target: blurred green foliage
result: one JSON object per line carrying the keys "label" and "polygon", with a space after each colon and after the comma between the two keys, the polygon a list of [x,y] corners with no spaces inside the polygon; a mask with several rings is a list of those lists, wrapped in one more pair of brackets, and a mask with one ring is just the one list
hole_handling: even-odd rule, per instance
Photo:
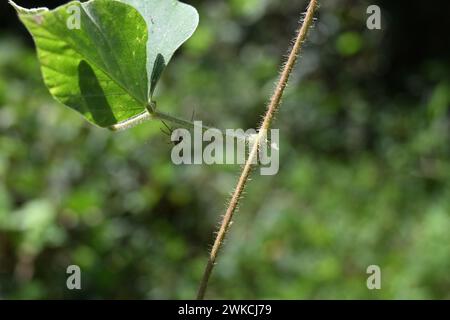
{"label": "blurred green foliage", "polygon": [[[423,48],[404,53],[421,34],[409,35],[403,23],[410,17],[394,4],[382,5],[383,31],[370,31],[365,28],[367,1],[322,1],[319,16],[289,87],[275,124],[281,135],[281,173],[272,177],[253,176],[210,284],[209,298],[355,298],[359,299],[402,298],[450,298],[450,70],[447,52],[433,51],[432,39],[423,37]],[[34,49],[14,32],[1,32],[0,37],[0,298],[194,298],[216,224],[237,178],[239,166],[175,166],[171,164],[169,138],[160,132],[161,124],[149,122],[119,134],[91,126],[76,113],[52,101],[42,82]],[[260,119],[305,1],[255,0],[192,1],[201,14],[200,28],[174,59],[165,72],[157,96],[158,106],[163,110],[189,119],[193,109],[206,124],[224,128],[254,128]],[[66,267],[72,263],[82,267],[82,291],[66,290]],[[369,291],[366,286],[366,268],[373,263],[382,269],[382,290]],[[8,10],[11,19],[16,19],[12,10]]]}

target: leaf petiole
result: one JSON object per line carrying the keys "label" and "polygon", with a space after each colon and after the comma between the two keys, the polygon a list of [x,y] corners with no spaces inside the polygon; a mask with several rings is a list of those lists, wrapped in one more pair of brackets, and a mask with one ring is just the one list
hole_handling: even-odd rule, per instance
{"label": "leaf petiole", "polygon": [[131,118],[127,120],[111,126],[108,128],[113,131],[122,131],[131,128],[140,124],[148,120],[156,120],[167,121],[177,125],[184,128],[191,129],[201,128],[202,132],[209,130],[213,130],[225,137],[230,137],[247,143],[250,141],[250,137],[246,135],[241,135],[234,133],[230,133],[226,131],[211,127],[203,125],[200,121],[192,121],[180,118],[161,111],[157,110],[155,102],[151,102],[147,107],[145,112],[137,116]]}

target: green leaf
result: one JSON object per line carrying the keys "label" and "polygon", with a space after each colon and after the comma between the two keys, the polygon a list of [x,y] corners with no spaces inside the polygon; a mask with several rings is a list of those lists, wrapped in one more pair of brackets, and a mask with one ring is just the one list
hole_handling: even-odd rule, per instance
{"label": "green leaf", "polygon": [[175,0],[119,0],[136,8],[146,20],[149,34],[149,40],[147,46],[147,63],[148,79],[151,79],[150,92],[150,97],[153,96],[153,92],[162,72],[171,59],[174,53],[184,42],[190,38],[198,26],[199,20],[199,16],[197,10],[193,7]]}
{"label": "green leaf", "polygon": [[[86,117],[89,121],[102,127],[111,127],[120,123],[130,123],[145,116],[147,106],[152,99],[153,92],[162,72],[174,53],[194,32],[198,23],[198,12],[192,7],[174,0],[150,0],[146,1],[120,0],[93,0],[83,3],[74,1],[50,11],[46,8],[24,9],[10,1],[17,11],[21,20],[30,32],[35,40],[44,80],[52,95],[60,102],[76,110]],[[69,24],[78,11],[81,28],[69,28]]]}
{"label": "green leaf", "polygon": [[[36,44],[44,80],[51,93],[57,100],[81,113],[90,121],[102,127],[107,127],[142,113],[146,107],[148,85],[146,69],[146,54],[147,32],[146,23],[137,10],[130,6],[116,1],[97,0],[84,3],[71,2],[52,11],[42,8],[35,10],[27,10],[16,6],[20,18],[33,36]],[[70,29],[67,24],[77,7],[80,14],[80,29]],[[134,23],[123,23],[130,20]]]}

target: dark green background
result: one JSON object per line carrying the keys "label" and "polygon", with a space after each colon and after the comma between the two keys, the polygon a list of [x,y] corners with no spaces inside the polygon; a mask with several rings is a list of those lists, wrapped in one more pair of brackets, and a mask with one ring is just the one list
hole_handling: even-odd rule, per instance
{"label": "dark green background", "polygon": [[[450,298],[450,66],[448,1],[338,1],[322,1],[315,23],[274,125],[281,133],[280,173],[272,177],[253,176],[210,284],[208,298],[373,299]],[[149,122],[123,133],[114,133],[91,126],[73,111],[54,102],[42,83],[33,43],[11,8],[2,0],[0,24],[0,298],[194,298],[218,219],[223,212],[238,175],[240,166],[175,166],[171,164],[169,138],[160,132],[161,124]],[[188,119],[193,111],[205,124],[225,128],[254,128],[261,118],[306,1],[268,0],[230,0],[226,1],[191,1],[200,12],[201,24],[194,36],[178,53],[164,73],[157,93],[159,108]],[[82,267],[82,291],[67,291],[65,270],[70,263]],[[382,31],[366,29],[366,7],[377,3],[382,9]],[[366,266],[378,264],[382,271],[382,289],[371,291],[366,288]],[[22,6],[55,6],[56,1],[17,1]]]}

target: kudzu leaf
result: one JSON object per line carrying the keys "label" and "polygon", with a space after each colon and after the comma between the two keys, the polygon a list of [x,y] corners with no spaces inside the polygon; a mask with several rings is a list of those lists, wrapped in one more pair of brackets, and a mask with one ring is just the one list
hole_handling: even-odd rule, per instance
{"label": "kudzu leaf", "polygon": [[190,38],[198,26],[199,20],[199,16],[197,10],[191,6],[175,0],[118,0],[131,5],[137,9],[146,20],[149,34],[149,39],[147,45],[147,63],[148,79],[150,79],[150,97],[153,96],[154,90],[163,70],[170,60],[175,52],[184,42]]}
{"label": "kudzu leaf", "polygon": [[[162,71],[178,47],[192,35],[198,23],[197,11],[193,7],[171,0],[153,0],[143,1],[121,0],[93,0],[83,3],[74,1],[53,10],[44,8],[30,9],[21,8],[10,1],[17,11],[20,18],[32,35],[35,41],[44,80],[51,93],[57,100],[81,113],[91,122],[102,127],[110,127],[146,113],[146,109]],[[72,28],[69,23],[75,18],[79,18],[79,28]]]}
{"label": "kudzu leaf", "polygon": [[[44,8],[28,10],[16,6],[20,18],[31,33],[36,44],[44,80],[51,93],[57,100],[81,113],[90,121],[102,127],[107,127],[142,113],[146,109],[148,85],[146,69],[146,57],[147,29],[145,21],[136,9],[121,2],[106,0],[96,0],[87,3],[71,2],[51,11]],[[68,24],[73,13],[78,10],[80,20],[80,28],[69,29]],[[124,21],[133,21],[125,24]]]}

